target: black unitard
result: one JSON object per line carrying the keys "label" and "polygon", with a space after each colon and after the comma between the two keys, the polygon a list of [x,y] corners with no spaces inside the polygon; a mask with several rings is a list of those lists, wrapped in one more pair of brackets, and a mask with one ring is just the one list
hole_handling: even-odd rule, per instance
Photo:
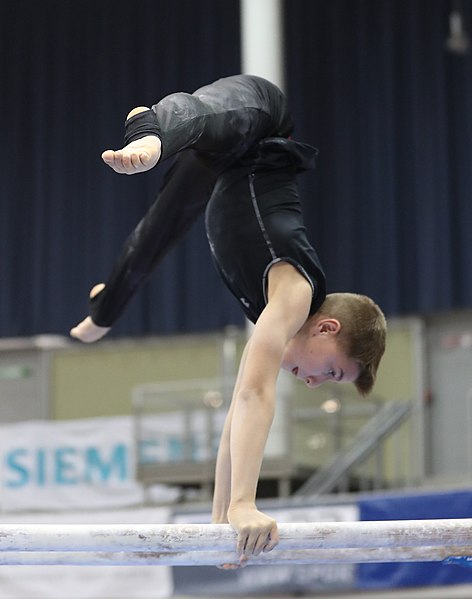
{"label": "black unitard", "polygon": [[150,110],[129,119],[126,124],[125,144],[151,133],[158,135],[162,143],[161,161],[177,154],[176,160],[167,173],[159,194],[146,215],[128,238],[103,291],[90,301],[90,313],[95,324],[108,327],[114,323],[138,288],[164,256],[182,236],[206,207],[206,229],[214,261],[226,284],[239,301],[247,317],[255,323],[266,303],[267,274],[271,265],[280,261],[290,262],[306,277],[313,289],[312,313],[318,309],[325,297],[324,275],[315,251],[307,241],[296,184],[296,173],[314,166],[316,149],[289,139],[292,129],[292,123],[284,96],[276,86],[258,77],[241,75],[222,79],[191,94],[177,93],[164,98]]}

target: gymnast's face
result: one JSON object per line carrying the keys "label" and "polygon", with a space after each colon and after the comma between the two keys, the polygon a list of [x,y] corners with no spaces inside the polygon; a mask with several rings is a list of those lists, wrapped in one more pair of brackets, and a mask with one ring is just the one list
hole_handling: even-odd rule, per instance
{"label": "gymnast's face", "polygon": [[282,368],[290,372],[299,379],[304,381],[308,387],[315,388],[326,382],[351,383],[355,381],[359,374],[359,364],[347,355],[338,347],[337,336],[341,329],[340,323],[335,319],[324,318],[302,329],[288,344],[283,357]]}

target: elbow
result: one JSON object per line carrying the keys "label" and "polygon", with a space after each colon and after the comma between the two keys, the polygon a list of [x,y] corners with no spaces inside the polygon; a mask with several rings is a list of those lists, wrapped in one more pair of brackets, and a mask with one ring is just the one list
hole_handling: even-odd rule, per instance
{"label": "elbow", "polygon": [[235,398],[237,403],[241,406],[245,406],[249,411],[263,411],[273,416],[275,409],[275,391],[273,390],[253,388],[241,388],[237,393]]}

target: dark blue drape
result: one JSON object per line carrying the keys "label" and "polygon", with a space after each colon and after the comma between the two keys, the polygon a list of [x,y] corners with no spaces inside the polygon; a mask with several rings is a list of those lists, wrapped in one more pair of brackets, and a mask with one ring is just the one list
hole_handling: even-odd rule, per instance
{"label": "dark blue drape", "polygon": [[[137,177],[118,176],[101,163],[100,153],[108,147],[121,147],[124,118],[132,106],[152,104],[173,91],[192,91],[207,82],[240,71],[239,26],[239,0],[178,0],[137,0],[133,2],[121,0],[17,0],[3,4],[0,22],[0,54],[2,131],[1,156],[1,256],[0,335],[13,336],[50,332],[67,334],[70,327],[86,314],[88,289],[108,274],[125,238],[152,202],[165,168]],[[201,220],[181,247],[165,261],[154,279],[135,299],[116,328],[116,334],[137,334],[219,329],[229,321],[243,322],[235,303],[222,286],[210,260]]]}
{"label": "dark blue drape", "polygon": [[[328,0],[322,1],[299,0],[286,3],[288,93],[298,127],[298,135],[320,147],[318,170],[302,181],[307,219],[327,273],[329,290],[352,290],[372,295],[390,315],[472,306],[472,280],[469,273],[472,257],[469,231],[472,221],[472,53],[464,56],[453,55],[445,50],[451,2],[443,0]],[[471,3],[465,2],[465,25],[472,31]]]}
{"label": "dark blue drape", "polygon": [[[190,91],[218,77],[236,73],[240,68],[238,0],[138,0],[129,3],[122,0],[19,0],[3,4],[0,25],[0,54],[2,131],[0,181],[0,336],[64,333],[86,313],[88,288],[106,277],[123,242],[153,198],[164,168],[136,177],[119,177],[100,163],[101,150],[121,145],[123,119],[132,106],[151,103],[176,90]],[[457,57],[444,51],[450,5],[448,0],[291,0],[285,3],[287,89],[297,126],[297,137],[320,147],[317,172],[301,176],[307,226],[327,272],[329,290],[352,290],[370,294],[391,314],[447,309],[472,305],[472,281],[468,274],[472,251],[468,236],[472,213],[470,165],[472,161],[472,54]],[[135,299],[115,329],[117,336],[213,330],[230,323],[243,323],[237,307],[213,270],[201,220]],[[466,23],[472,31],[471,6],[465,2]]]}

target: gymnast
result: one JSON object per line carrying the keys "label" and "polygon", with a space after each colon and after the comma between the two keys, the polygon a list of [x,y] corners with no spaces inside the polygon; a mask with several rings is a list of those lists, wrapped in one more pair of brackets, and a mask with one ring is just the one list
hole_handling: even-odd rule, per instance
{"label": "gymnast", "polygon": [[192,93],[172,93],[150,108],[140,106],[130,111],[125,124],[125,145],[120,151],[106,150],[101,157],[117,173],[129,175],[147,171],[171,156],[175,159],[152,206],[129,237],[106,283],[96,284],[90,292],[89,315],[70,331],[73,337],[84,342],[95,342],[107,333],[140,285],[203,211],[210,248],[217,270],[247,317],[255,325],[243,353],[230,406],[218,450],[212,516],[213,523],[230,523],[237,532],[237,549],[242,566],[250,556],[275,547],[279,539],[276,521],[256,508],[256,490],[266,441],[274,414],[276,380],[281,367],[314,389],[325,382],[353,383],[362,396],[372,391],[378,366],[385,348],[386,322],[381,310],[369,297],[351,293],[326,293],[324,272],[316,253],[306,237],[296,180],[297,173],[313,168],[317,149],[291,139],[293,125],[285,97],[275,85],[259,77],[240,75],[221,79]]}

